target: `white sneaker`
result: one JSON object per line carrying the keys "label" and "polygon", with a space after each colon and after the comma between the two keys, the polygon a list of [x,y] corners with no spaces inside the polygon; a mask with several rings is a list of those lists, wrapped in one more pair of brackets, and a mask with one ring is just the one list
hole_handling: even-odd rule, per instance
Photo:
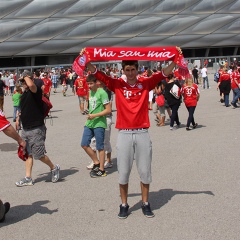
{"label": "white sneaker", "polygon": [[94,162],[92,161],[87,167],[88,170],[91,170],[93,168]]}
{"label": "white sneaker", "polygon": [[105,161],[104,166],[104,168],[112,168],[113,167],[113,163],[111,162],[109,162]]}

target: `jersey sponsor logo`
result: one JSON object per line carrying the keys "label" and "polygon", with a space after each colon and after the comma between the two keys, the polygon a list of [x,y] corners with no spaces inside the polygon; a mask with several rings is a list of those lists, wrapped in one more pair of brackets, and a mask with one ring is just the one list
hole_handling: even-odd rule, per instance
{"label": "jersey sponsor logo", "polygon": [[130,99],[130,98],[132,95],[132,91],[124,90],[124,97],[125,95],[126,99]]}
{"label": "jersey sponsor logo", "polygon": [[138,84],[140,85],[136,86],[140,89],[144,88],[143,87],[142,84]]}

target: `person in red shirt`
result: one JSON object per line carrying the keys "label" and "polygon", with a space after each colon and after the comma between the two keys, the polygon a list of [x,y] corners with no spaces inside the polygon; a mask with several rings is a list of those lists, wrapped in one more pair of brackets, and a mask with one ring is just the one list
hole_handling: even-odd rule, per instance
{"label": "person in red shirt", "polygon": [[48,74],[46,71],[43,76],[44,76],[42,80],[43,80],[44,84],[45,87],[43,92],[44,96],[48,98],[49,100],[51,91],[52,84],[51,80],[48,76]]}
{"label": "person in red shirt", "polygon": [[229,94],[231,90],[231,78],[230,74],[228,74],[226,66],[225,68],[224,66],[222,74],[220,76],[217,87],[217,91],[219,88],[220,90],[224,95],[224,98],[225,106],[228,107],[232,105],[229,105]]}
{"label": "person in red shirt", "polygon": [[[2,131],[8,136],[12,138],[17,141],[20,146],[21,146],[23,150],[26,148],[26,143],[19,135],[10,123],[6,118],[1,109],[0,112],[0,131]],[[5,220],[5,216],[8,211],[9,211],[10,207],[10,206],[9,202],[5,202],[4,205],[1,199],[0,200],[0,222],[2,222]]]}
{"label": "person in red shirt", "polygon": [[[152,149],[152,145],[148,131],[150,124],[148,112],[148,105],[149,91],[151,90],[172,71],[176,64],[173,62],[166,68],[162,72],[154,74],[150,78],[142,77],[137,78],[138,72],[138,61],[132,61],[122,61],[122,67],[127,79],[125,82],[122,78],[114,79],[97,70],[91,63],[87,63],[86,65],[91,72],[95,75],[97,79],[105,84],[107,88],[115,93],[116,100],[117,114],[116,128],[119,129],[117,144],[117,163],[119,175],[119,183],[121,199],[122,202],[118,216],[121,219],[127,218],[129,206],[127,202],[128,192],[128,183],[133,161],[135,158],[137,167],[141,180],[140,184],[142,195],[142,211],[145,216],[150,218],[154,216],[148,201],[150,184],[152,180],[151,173]],[[178,48],[180,54],[182,49]]]}
{"label": "person in red shirt", "polygon": [[233,99],[231,103],[231,104],[234,110],[237,106],[238,108],[237,104],[238,100],[240,97],[240,69],[237,70],[237,67],[235,66],[234,65],[232,74],[231,79],[231,87],[233,91],[234,95],[233,93]]}
{"label": "person in red shirt", "polygon": [[199,89],[197,84],[193,83],[193,79],[190,77],[185,80],[185,84],[183,85],[181,90],[184,98],[184,102],[187,109],[189,113],[186,129],[188,131],[193,129],[191,128],[190,127],[191,122],[194,130],[198,125],[199,124],[195,123],[194,116],[195,109],[197,105],[197,103],[200,97],[200,94]]}
{"label": "person in red shirt", "polygon": [[75,80],[74,87],[74,93],[75,91],[77,95],[79,100],[80,111],[82,115],[83,115],[87,114],[88,110],[88,106],[87,102],[88,92],[89,91],[88,86],[86,82],[86,77],[82,76],[80,76]]}

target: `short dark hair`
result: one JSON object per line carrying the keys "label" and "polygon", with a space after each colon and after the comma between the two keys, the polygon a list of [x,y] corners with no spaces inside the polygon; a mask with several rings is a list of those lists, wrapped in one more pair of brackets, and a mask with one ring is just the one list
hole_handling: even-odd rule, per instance
{"label": "short dark hair", "polygon": [[138,71],[138,67],[139,65],[137,60],[124,60],[122,61],[122,65],[123,71],[127,65],[134,66],[135,66]]}
{"label": "short dark hair", "polygon": [[40,73],[37,69],[37,71],[35,71],[35,75],[36,77],[40,77]]}
{"label": "short dark hair", "polygon": [[97,79],[96,78],[93,74],[91,74],[87,76],[86,82],[92,82],[96,83]]}

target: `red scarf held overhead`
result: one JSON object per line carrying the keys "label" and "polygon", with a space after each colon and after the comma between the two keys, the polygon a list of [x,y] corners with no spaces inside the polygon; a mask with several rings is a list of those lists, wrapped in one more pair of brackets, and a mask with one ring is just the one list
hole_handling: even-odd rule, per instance
{"label": "red scarf held overhead", "polygon": [[179,52],[176,47],[146,47],[142,48],[138,47],[88,47],[82,50],[82,55],[78,56],[75,60],[73,64],[73,68],[78,75],[82,76],[86,65],[89,62],[103,61],[122,60],[132,60],[165,61],[174,61],[179,67],[179,73],[184,76],[187,76],[189,73],[186,62],[183,56],[179,54]]}

